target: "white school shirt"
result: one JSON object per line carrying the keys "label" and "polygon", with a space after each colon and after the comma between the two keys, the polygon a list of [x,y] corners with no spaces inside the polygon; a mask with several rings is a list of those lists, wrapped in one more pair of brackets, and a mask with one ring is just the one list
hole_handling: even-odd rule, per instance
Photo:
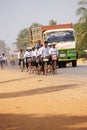
{"label": "white school shirt", "polygon": [[24,52],[21,53],[19,50],[18,55],[18,59],[24,59]]}
{"label": "white school shirt", "polygon": [[5,56],[1,55],[0,57],[0,61],[4,61],[5,60]]}
{"label": "white school shirt", "polygon": [[26,51],[24,55],[24,58],[31,57],[32,57],[32,51]]}
{"label": "white school shirt", "polygon": [[38,49],[36,49],[36,57],[40,56],[40,48]]}
{"label": "white school shirt", "polygon": [[52,55],[58,55],[58,49],[56,48],[50,48],[49,53]]}
{"label": "white school shirt", "polygon": [[35,50],[33,51],[32,52],[32,57],[36,57],[36,50]]}
{"label": "white school shirt", "polygon": [[44,57],[42,58],[49,56],[49,47],[47,46],[48,47],[43,46],[41,49],[41,53],[40,51],[41,55],[41,57]]}

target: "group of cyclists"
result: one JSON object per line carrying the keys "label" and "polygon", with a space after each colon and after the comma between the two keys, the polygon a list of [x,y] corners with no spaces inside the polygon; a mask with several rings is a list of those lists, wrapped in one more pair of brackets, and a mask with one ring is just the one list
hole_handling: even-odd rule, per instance
{"label": "group of cyclists", "polygon": [[26,66],[27,72],[32,73],[43,74],[47,75],[47,73],[56,73],[56,64],[58,60],[58,49],[56,48],[56,44],[54,43],[49,44],[48,41],[44,41],[44,44],[36,44],[36,46],[32,47],[27,47],[25,52],[23,52],[23,49],[20,49],[19,53],[18,51],[18,61],[19,61],[18,63],[21,70],[23,71]]}

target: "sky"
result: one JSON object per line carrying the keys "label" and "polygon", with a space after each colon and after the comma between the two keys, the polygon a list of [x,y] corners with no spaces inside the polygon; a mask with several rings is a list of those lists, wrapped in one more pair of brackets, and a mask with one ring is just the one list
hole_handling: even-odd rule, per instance
{"label": "sky", "polygon": [[12,48],[14,47],[13,44],[15,42],[17,37],[19,33],[22,29],[30,27],[32,24],[33,23],[39,23],[43,25],[48,25],[50,20],[54,20],[57,21],[57,24],[72,23],[70,22],[74,23],[78,22],[78,18],[76,14],[76,10],[79,8],[78,3],[81,0],[0,0],[0,40],[4,40],[7,45]]}

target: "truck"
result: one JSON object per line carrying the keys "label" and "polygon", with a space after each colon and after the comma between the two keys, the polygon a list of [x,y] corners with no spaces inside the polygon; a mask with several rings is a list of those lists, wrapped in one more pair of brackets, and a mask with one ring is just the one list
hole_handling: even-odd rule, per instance
{"label": "truck", "polygon": [[36,43],[38,40],[43,43],[46,39],[50,45],[54,42],[56,43],[56,48],[57,48],[59,52],[58,59],[57,63],[60,68],[62,67],[66,67],[67,63],[71,63],[72,65],[72,67],[76,67],[77,65],[77,58],[76,43],[76,38],[75,31],[73,27],[72,23],[67,23],[69,24],[64,24],[49,26],[44,26],[36,27],[31,29],[31,33],[29,34],[31,34],[30,38],[31,36],[31,41],[32,43],[30,44],[36,44]]}

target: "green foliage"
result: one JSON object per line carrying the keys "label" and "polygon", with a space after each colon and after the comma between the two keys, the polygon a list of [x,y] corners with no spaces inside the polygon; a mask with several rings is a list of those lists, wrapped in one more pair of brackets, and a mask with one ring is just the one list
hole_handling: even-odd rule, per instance
{"label": "green foliage", "polygon": [[37,27],[42,25],[40,24],[36,22],[37,23],[32,23],[31,27]]}
{"label": "green foliage", "polygon": [[75,24],[74,27],[76,31],[77,37],[77,48],[81,54],[82,53],[84,49],[85,51],[87,48],[87,1],[85,0],[80,0],[80,2],[78,3],[80,6],[77,11],[77,15],[80,15],[79,22],[80,23]]}
{"label": "green foliage", "polygon": [[56,21],[52,19],[52,20],[49,21],[49,25],[56,25],[57,23],[57,21]]}
{"label": "green foliage", "polygon": [[[22,30],[21,30],[18,35],[15,43],[18,49],[22,49],[21,48],[24,50],[29,46],[31,46],[31,44],[29,40],[29,32],[30,34],[29,28],[27,28]],[[37,23],[33,23],[30,27],[36,27],[42,25],[40,24],[36,22]]]}
{"label": "green foliage", "polygon": [[15,43],[18,49],[22,49],[21,48],[25,50],[27,47],[28,46],[30,45],[29,40],[29,29],[26,28],[26,29],[21,30],[18,35],[18,38],[16,39],[17,41]]}
{"label": "green foliage", "polygon": [[0,56],[3,52],[4,53],[7,55],[9,55],[10,48],[6,45],[5,41],[0,40]]}

